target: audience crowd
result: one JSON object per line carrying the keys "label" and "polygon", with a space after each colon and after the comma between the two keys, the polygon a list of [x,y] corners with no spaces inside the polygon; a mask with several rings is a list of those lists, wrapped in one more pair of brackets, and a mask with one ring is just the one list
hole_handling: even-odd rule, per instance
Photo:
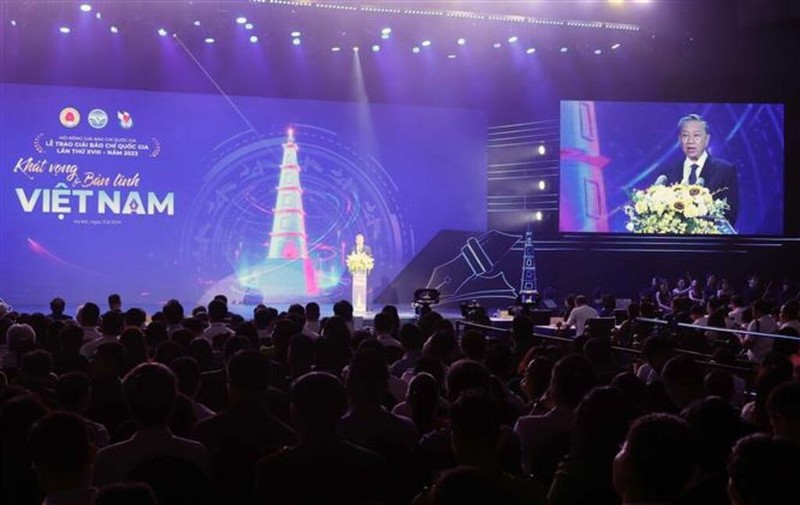
{"label": "audience crowd", "polygon": [[[794,477],[800,474],[800,325],[797,293],[789,280],[774,289],[753,277],[740,292],[711,275],[702,281],[683,277],[673,284],[658,278],[623,308],[612,295],[567,296],[562,321],[575,330],[569,340],[534,334],[534,316],[525,308],[517,313],[509,331],[453,322],[432,310],[403,325],[394,306],[386,306],[356,330],[351,305],[344,300],[333,305],[333,314],[322,314],[317,303],[290,305],[285,312],[259,304],[249,318],[231,313],[224,295],[189,311],[172,299],[152,315],[137,307],[126,308],[118,295],[108,297],[108,311],[88,301],[70,315],[62,298],[52,299],[49,314],[16,312],[0,302],[0,503],[20,505],[193,504],[493,504],[590,504],[763,505],[793,502]],[[596,317],[616,317],[612,330],[590,323]]]}

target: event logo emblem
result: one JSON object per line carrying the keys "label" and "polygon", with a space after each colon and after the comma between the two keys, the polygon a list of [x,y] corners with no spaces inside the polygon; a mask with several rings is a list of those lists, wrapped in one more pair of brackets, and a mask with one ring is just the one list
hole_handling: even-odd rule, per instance
{"label": "event logo emblem", "polygon": [[133,121],[131,116],[129,112],[125,111],[118,111],[117,116],[120,122],[120,126],[125,129],[130,129],[133,125]]}
{"label": "event logo emblem", "polygon": [[74,128],[79,124],[80,120],[80,113],[75,108],[69,107],[65,107],[60,113],[59,117],[61,124],[65,127],[70,128]]}
{"label": "event logo emblem", "polygon": [[108,123],[108,114],[103,110],[98,108],[91,111],[88,116],[88,121],[91,127],[97,129],[101,129],[105,127]]}

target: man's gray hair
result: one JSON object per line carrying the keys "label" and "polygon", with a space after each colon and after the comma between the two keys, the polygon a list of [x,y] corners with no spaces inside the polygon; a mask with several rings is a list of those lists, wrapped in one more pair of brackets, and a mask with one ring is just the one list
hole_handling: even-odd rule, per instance
{"label": "man's gray hair", "polygon": [[702,124],[706,134],[710,133],[709,132],[709,127],[707,121],[703,117],[698,114],[693,113],[683,117],[679,119],[678,124],[678,128],[679,134],[687,122],[694,121],[698,122]]}

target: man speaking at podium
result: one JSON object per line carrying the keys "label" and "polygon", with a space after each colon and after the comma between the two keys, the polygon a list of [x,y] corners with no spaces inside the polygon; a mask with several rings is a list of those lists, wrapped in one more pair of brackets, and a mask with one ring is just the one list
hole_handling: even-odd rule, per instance
{"label": "man speaking at podium", "polygon": [[738,213],[739,198],[738,177],[736,169],[732,163],[712,156],[708,153],[707,148],[710,138],[707,122],[698,114],[690,114],[681,118],[678,123],[679,141],[685,157],[683,161],[667,166],[656,183],[667,183],[702,184],[713,194],[715,199],[725,198],[729,206],[725,216],[731,226],[735,226]]}
{"label": "man speaking at podium", "polygon": [[365,239],[363,234],[360,233],[355,236],[355,244],[351,253],[355,253],[359,254],[363,253],[368,256],[372,257],[372,251],[371,247],[365,244]]}

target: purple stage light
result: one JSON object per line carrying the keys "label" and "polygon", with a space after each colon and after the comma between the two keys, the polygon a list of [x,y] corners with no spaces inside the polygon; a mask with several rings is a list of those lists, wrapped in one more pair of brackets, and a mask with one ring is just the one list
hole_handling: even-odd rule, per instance
{"label": "purple stage light", "polygon": [[425,40],[421,42],[421,46],[426,47],[427,47],[431,46],[432,42],[429,40]]}
{"label": "purple stage light", "polygon": [[199,20],[195,20],[193,23],[193,25],[197,27],[201,26],[201,22]]}
{"label": "purple stage light", "polygon": [[292,38],[297,38],[301,37],[301,32],[299,31],[294,31],[290,34]]}
{"label": "purple stage light", "polygon": [[206,37],[204,41],[208,44],[213,44],[215,43],[215,39],[211,37]]}
{"label": "purple stage light", "polygon": [[412,53],[416,54],[420,53],[421,50],[420,47],[416,46],[415,45],[412,49]]}
{"label": "purple stage light", "polygon": [[457,44],[461,46],[465,45],[466,43],[466,39],[464,38],[460,38],[457,40]]}
{"label": "purple stage light", "polygon": [[602,50],[600,49],[595,49],[594,52],[595,55],[599,55],[602,54]]}
{"label": "purple stage light", "polygon": [[454,54],[450,54],[446,57],[449,59],[455,59],[457,56]]}
{"label": "purple stage light", "polygon": [[620,43],[616,43],[611,46],[612,51],[613,50],[615,50],[622,46],[621,45]]}
{"label": "purple stage light", "polygon": [[568,52],[568,48],[566,47],[561,47],[560,50],[561,53],[565,53]]}
{"label": "purple stage light", "polygon": [[536,52],[536,49],[532,47],[526,50],[526,54],[532,54]]}
{"label": "purple stage light", "polygon": [[331,48],[332,53],[333,52],[337,52],[341,51],[341,48],[339,46],[335,46]]}
{"label": "purple stage light", "polygon": [[246,24],[248,21],[246,17],[241,16],[236,18],[236,23],[242,25]]}
{"label": "purple stage light", "polygon": [[17,26],[17,21],[15,20],[11,20],[11,25],[15,27]]}
{"label": "purple stage light", "polygon": [[253,35],[249,37],[249,41],[252,43],[257,43],[259,39],[258,36],[254,35]]}
{"label": "purple stage light", "polygon": [[92,10],[92,6],[91,5],[87,3],[84,3],[80,5],[80,11],[87,13],[91,11]]}
{"label": "purple stage light", "polygon": [[510,43],[514,43],[518,41],[519,40],[518,36],[512,36],[508,38],[508,42]]}
{"label": "purple stage light", "polygon": [[375,44],[376,45],[373,45],[371,49],[372,49],[373,52],[378,52],[382,49],[381,48],[379,45]]}
{"label": "purple stage light", "polygon": [[63,26],[59,28],[59,32],[63,34],[68,34],[72,31],[71,30],[69,27]]}
{"label": "purple stage light", "polygon": [[292,41],[293,45],[298,46],[301,44],[301,39],[299,38],[294,38]]}
{"label": "purple stage light", "polygon": [[500,48],[502,45],[501,43],[497,42],[493,44],[493,47],[496,49]]}
{"label": "purple stage light", "polygon": [[111,33],[116,34],[117,34],[119,30],[118,29],[116,26],[111,26],[109,29]]}
{"label": "purple stage light", "polygon": [[159,36],[163,37],[167,36],[167,30],[163,28],[159,28],[157,32]]}
{"label": "purple stage light", "polygon": [[384,35],[388,36],[389,35],[392,33],[392,29],[388,27],[381,29],[381,34]]}
{"label": "purple stage light", "polygon": [[254,26],[252,23],[249,23],[245,24],[245,29],[250,30],[251,30],[255,27]]}
{"label": "purple stage light", "polygon": [[391,37],[387,34],[382,34],[380,39],[387,40]]}
{"label": "purple stage light", "polygon": [[359,46],[355,46],[352,48],[353,52],[359,52],[360,49]]}

